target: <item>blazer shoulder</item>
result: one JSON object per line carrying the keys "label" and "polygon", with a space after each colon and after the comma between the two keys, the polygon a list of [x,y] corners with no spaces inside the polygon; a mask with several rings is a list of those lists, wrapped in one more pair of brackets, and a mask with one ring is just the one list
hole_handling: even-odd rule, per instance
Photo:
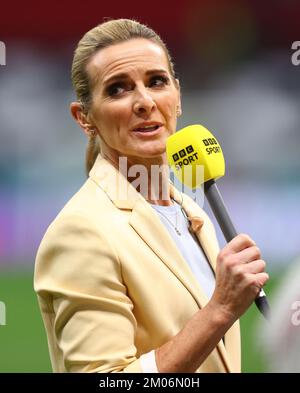
{"label": "blazer shoulder", "polygon": [[37,251],[36,263],[41,259],[40,256],[44,251],[50,247],[56,247],[66,243],[67,239],[71,236],[78,239],[85,234],[90,237],[104,238],[108,245],[110,241],[107,237],[107,226],[110,222],[106,219],[106,215],[113,209],[112,204],[105,194],[90,178],[83,185],[65,205],[49,225],[42,238]]}
{"label": "blazer shoulder", "polygon": [[[46,297],[48,293],[60,292],[66,283],[76,283],[77,288],[86,284],[86,290],[91,283],[90,272],[94,272],[91,277],[97,277],[94,273],[98,271],[107,272],[109,267],[114,272],[121,277],[120,263],[114,239],[110,234],[111,232],[107,230],[107,224],[103,225],[100,214],[98,220],[86,209],[81,207],[80,203],[86,200],[84,195],[83,200],[79,194],[73,197],[52,222],[45,233],[38,248],[35,261],[34,278],[34,287],[36,292],[42,294]],[[92,211],[94,209],[89,206]]]}
{"label": "blazer shoulder", "polygon": [[77,214],[92,218],[94,214],[95,208],[97,212],[101,207],[104,212],[107,208],[112,206],[112,204],[106,193],[89,177],[82,186],[69,200],[57,216],[58,219],[61,216],[77,213]]}
{"label": "blazer shoulder", "polygon": [[49,225],[45,235],[50,231],[52,231],[59,226],[72,222],[79,225],[85,221],[90,223],[96,222],[95,215],[96,213],[98,218],[100,214],[104,214],[108,210],[113,208],[112,203],[102,189],[90,178],[88,178],[78,191],[70,198]]}

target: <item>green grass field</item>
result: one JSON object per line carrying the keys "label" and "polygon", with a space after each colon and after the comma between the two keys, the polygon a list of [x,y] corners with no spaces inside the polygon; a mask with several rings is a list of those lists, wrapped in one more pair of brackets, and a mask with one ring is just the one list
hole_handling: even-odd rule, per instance
{"label": "green grass field", "polygon": [[[0,275],[0,301],[5,303],[6,309],[6,325],[0,325],[0,372],[52,372],[49,358],[46,338],[42,321],[40,315],[37,300],[33,288],[33,276],[32,272],[24,271],[12,272],[2,271]],[[242,340],[242,351],[243,355],[242,362],[244,372],[266,372],[265,361],[256,346],[255,325],[258,319],[262,318],[253,304],[241,320]],[[266,293],[271,294],[278,284],[280,275],[279,273],[271,273],[269,282],[266,288]]]}

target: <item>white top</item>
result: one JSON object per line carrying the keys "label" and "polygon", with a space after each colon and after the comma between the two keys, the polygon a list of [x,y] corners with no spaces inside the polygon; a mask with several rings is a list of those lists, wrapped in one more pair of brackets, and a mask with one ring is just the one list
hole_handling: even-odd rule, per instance
{"label": "white top", "polygon": [[[211,297],[215,286],[215,277],[210,265],[207,260],[206,256],[202,249],[196,236],[191,234],[188,228],[189,224],[186,218],[183,214],[180,206],[176,202],[174,205],[168,206],[155,205],[151,204],[152,208],[157,212],[161,220],[170,234],[179,250],[197,279],[201,287],[209,299]],[[174,225],[180,230],[181,235],[177,234]]]}
{"label": "white top", "polygon": [[[191,234],[188,228],[189,224],[180,207],[175,201],[174,205],[168,206],[164,206],[151,204],[152,208],[156,211],[162,222],[165,226],[185,260],[194,274],[204,292],[208,298],[211,298],[215,285],[215,277],[210,265],[207,260],[206,256],[202,249],[200,244],[196,236]],[[156,366],[154,349],[147,354],[143,354],[140,358],[142,370],[146,373],[157,373],[158,371]],[[175,228],[181,233],[179,235]]]}

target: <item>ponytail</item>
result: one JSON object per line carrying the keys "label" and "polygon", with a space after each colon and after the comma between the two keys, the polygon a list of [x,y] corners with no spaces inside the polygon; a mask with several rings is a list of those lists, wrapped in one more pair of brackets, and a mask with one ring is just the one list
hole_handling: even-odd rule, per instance
{"label": "ponytail", "polygon": [[88,144],[86,150],[86,157],[85,164],[87,178],[89,175],[89,173],[93,166],[99,153],[100,153],[100,143],[99,138],[96,134],[96,136],[91,136],[88,141]]}

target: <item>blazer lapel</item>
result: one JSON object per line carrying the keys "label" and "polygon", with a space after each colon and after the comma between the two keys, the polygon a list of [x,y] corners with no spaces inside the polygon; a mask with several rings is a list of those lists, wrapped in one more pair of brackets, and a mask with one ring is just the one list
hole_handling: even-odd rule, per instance
{"label": "blazer lapel", "polygon": [[117,169],[99,154],[95,163],[89,175],[92,180],[95,181],[117,207],[122,210],[132,210],[129,223],[143,240],[188,290],[195,300],[200,308],[204,307],[208,300],[190,269],[167,230],[163,225],[156,213],[146,201]]}
{"label": "blazer lapel", "polygon": [[[176,245],[156,214],[147,202],[117,169],[99,154],[95,163],[89,175],[92,180],[95,181],[117,207],[124,210],[131,210],[132,212],[129,222],[136,232],[186,288],[190,293],[200,308],[204,307],[208,301],[207,297],[179,251]],[[218,250],[218,244],[212,239],[210,239],[205,223],[207,220],[203,211],[196,203],[191,204],[184,195],[181,201],[182,195],[170,182],[170,194],[178,203],[182,203],[182,206],[188,217],[196,216],[202,219],[205,224],[195,233],[212,268],[215,272],[215,263]],[[217,350],[219,353],[226,370],[230,372],[231,368],[222,339],[217,346]]]}
{"label": "blazer lapel", "polygon": [[171,182],[170,187],[170,193],[172,197],[180,204],[181,204],[188,218],[198,218],[198,221],[202,223],[196,231],[194,232],[196,237],[197,237],[202,248],[213,271],[215,272],[216,264],[216,259],[218,251],[218,243],[211,238],[210,233],[207,229],[208,222],[206,217],[206,213],[195,203],[191,203],[190,198],[189,200],[175,188]]}
{"label": "blazer lapel", "polygon": [[168,232],[162,224],[159,218],[146,201],[139,201],[134,207],[130,220],[130,224],[144,241],[179,280],[183,284],[193,297],[201,309],[207,302],[206,297],[190,269],[187,263],[182,256],[173,240]]}
{"label": "blazer lapel", "polygon": [[[199,228],[195,233],[204,252],[212,268],[214,273],[216,269],[216,261],[219,248],[218,243],[216,239],[211,237],[211,232],[207,229],[207,225],[211,225],[208,221],[204,212],[196,203],[192,203],[174,187],[172,183],[170,185],[170,194],[178,203],[182,203],[182,206],[186,213],[189,218],[198,217],[202,221],[202,225]],[[231,363],[228,356],[223,339],[217,344],[217,349],[223,362],[225,368],[228,372],[232,372]],[[203,295],[206,304],[208,301],[207,297]],[[232,337],[229,332],[228,334],[228,339]],[[225,343],[226,339],[227,334],[225,336]]]}
{"label": "blazer lapel", "polygon": [[[162,225],[159,218],[156,215],[146,201],[138,201],[134,207],[130,220],[130,224],[140,236],[170,270],[180,281],[190,293],[198,304],[199,308],[203,308],[208,303],[208,298],[202,290],[187,263],[182,256],[168,232]],[[203,227],[196,234],[213,268],[215,267],[215,260],[216,252],[211,244],[212,240],[208,238],[207,230]],[[229,372],[232,372],[229,359],[222,339],[216,347],[225,369]],[[189,208],[187,213],[193,213]]]}

